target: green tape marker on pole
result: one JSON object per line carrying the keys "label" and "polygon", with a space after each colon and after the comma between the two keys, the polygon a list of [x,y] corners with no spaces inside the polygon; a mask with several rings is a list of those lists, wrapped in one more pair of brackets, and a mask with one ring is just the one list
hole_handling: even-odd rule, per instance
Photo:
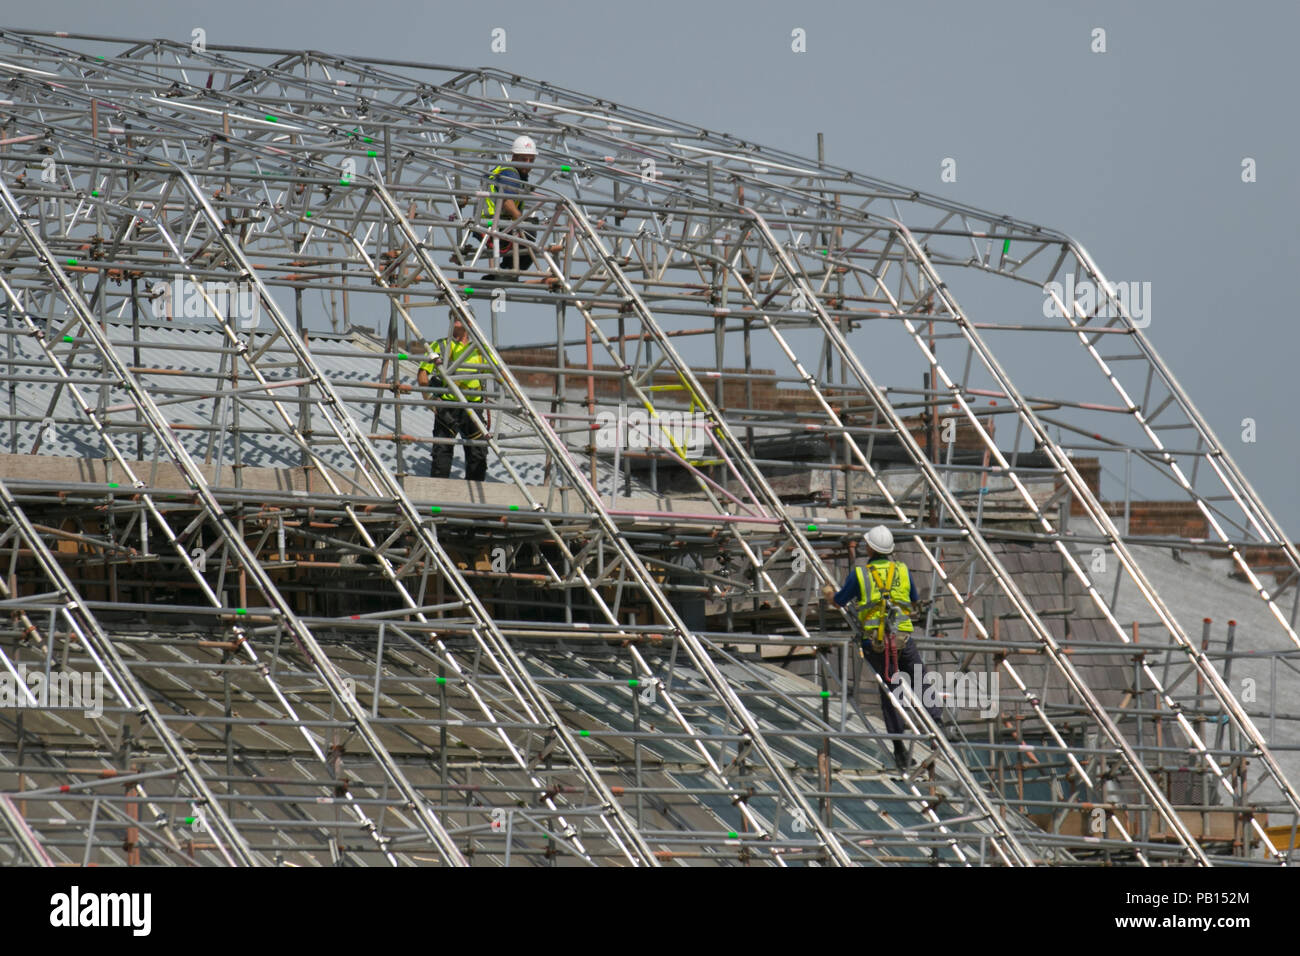
{"label": "green tape marker on pole", "polygon": [[1006,255],[1009,251],[1010,246],[1010,242],[1009,238],[1004,240],[1003,251],[1003,255]]}
{"label": "green tape marker on pole", "polygon": [[810,532],[814,532],[818,531],[818,526],[815,524],[810,524],[806,526],[806,530]]}
{"label": "green tape marker on pole", "polygon": [[442,510],[441,506],[431,506],[431,514],[439,514]]}

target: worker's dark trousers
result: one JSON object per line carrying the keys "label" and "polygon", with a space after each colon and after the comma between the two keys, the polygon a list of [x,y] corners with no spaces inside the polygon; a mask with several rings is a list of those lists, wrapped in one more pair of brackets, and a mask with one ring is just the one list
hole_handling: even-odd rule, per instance
{"label": "worker's dark trousers", "polygon": [[[515,244],[508,240],[499,240],[499,257],[498,268],[522,272],[530,270],[535,265],[531,249],[523,246],[518,247],[518,261],[516,266],[515,253]],[[462,251],[462,255],[473,256],[483,238],[483,233],[474,232],[467,241]],[[483,279],[490,281],[517,278],[513,275],[499,275],[495,273],[488,273]],[[491,257],[494,250],[493,242],[490,238],[483,248],[483,256]],[[521,234],[531,242],[535,237],[535,230],[522,230]]]}
{"label": "worker's dark trousers", "polygon": [[[486,437],[476,426],[468,410],[463,408],[445,408],[437,410],[433,434],[435,439],[453,439],[458,436],[471,441],[481,441]],[[484,445],[471,444],[467,442],[464,446],[466,466],[466,479],[472,481],[483,481],[486,475],[487,449]],[[435,478],[449,477],[454,446],[449,442],[435,442],[432,447],[432,465],[431,476]]]}
{"label": "worker's dark trousers", "polygon": [[[506,242],[502,244],[500,259],[500,268],[522,272],[530,270],[533,266],[534,260],[530,249],[526,247],[518,247],[518,263],[516,267],[514,251],[514,244]],[[531,233],[526,230],[525,234],[531,239]]]}
{"label": "worker's dark trousers", "polygon": [[[919,700],[924,700],[925,674],[921,655],[914,638],[898,644],[897,668],[904,673],[911,682],[911,689]],[[889,698],[889,691],[882,688],[879,693],[886,730],[893,735],[907,732],[895,705]],[[863,655],[881,677],[885,676],[885,654],[872,650],[871,641],[863,641]],[[925,708],[936,721],[940,719],[942,710],[938,705]],[[899,684],[887,679],[886,685],[891,690]]]}

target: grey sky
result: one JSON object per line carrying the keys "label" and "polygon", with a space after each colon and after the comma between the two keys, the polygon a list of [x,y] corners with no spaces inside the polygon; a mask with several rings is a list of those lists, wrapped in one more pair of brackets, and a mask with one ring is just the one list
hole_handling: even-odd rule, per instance
{"label": "grey sky", "polygon": [[[1293,488],[1300,439],[1292,378],[1300,345],[1289,294],[1300,256],[1296,61],[1293,51],[1300,9],[1291,3],[1098,3],[1063,9],[1036,3],[708,3],[667,0],[654,3],[408,3],[368,0],[115,3],[47,0],[23,7],[12,27],[181,39],[202,25],[209,43],[299,47],[430,62],[501,67],[807,155],[824,130],[828,161],[1069,232],[1085,244],[1110,279],[1152,282],[1153,310],[1148,335],[1266,502],[1292,534],[1300,527],[1300,506]],[[796,26],[807,31],[807,54],[792,54],[789,35]],[[508,52],[490,53],[490,30],[507,29]],[[1241,160],[1249,155],[1258,163],[1258,182],[1241,182]],[[1106,29],[1108,52],[1090,53],[1090,30]],[[957,182],[939,181],[942,158],[958,160]],[[1257,421],[1258,442],[1241,442],[1243,417]]]}

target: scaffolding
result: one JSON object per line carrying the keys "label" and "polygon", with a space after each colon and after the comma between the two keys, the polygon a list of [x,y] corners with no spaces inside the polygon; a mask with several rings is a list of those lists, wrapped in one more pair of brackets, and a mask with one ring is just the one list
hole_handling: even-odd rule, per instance
{"label": "scaffolding", "polygon": [[[1125,298],[1070,236],[828,165],[751,143],[506,72],[204,44],[0,32],[0,385],[0,605],[0,662],[19,698],[0,714],[0,863],[197,865],[1275,865],[1287,863],[1300,821],[1295,725],[1277,693],[1297,673],[1300,556],[1149,342]],[[890,687],[859,657],[856,618],[821,599],[852,567],[864,531],[888,524],[923,594],[917,628],[932,672],[950,677],[941,721],[919,705],[926,688]],[[1195,551],[1226,560],[1269,619],[1249,634],[1184,620],[1152,581],[1153,554]],[[490,482],[425,477],[433,415],[465,409],[489,452]],[[522,222],[485,219],[486,177],[521,133],[537,141]],[[455,317],[491,369],[449,368],[437,386],[415,385],[415,367]],[[103,682],[102,714],[36,699],[28,674],[91,673]],[[1135,534],[1133,509],[1169,497],[1190,507],[1205,534]],[[1270,665],[1266,708],[1232,679]],[[917,758],[903,773],[888,756],[898,740]],[[906,732],[884,731],[880,706],[895,707]],[[1119,617],[1119,595],[1140,602],[1141,617]],[[1103,499],[1099,475],[1111,476],[1123,493]]]}

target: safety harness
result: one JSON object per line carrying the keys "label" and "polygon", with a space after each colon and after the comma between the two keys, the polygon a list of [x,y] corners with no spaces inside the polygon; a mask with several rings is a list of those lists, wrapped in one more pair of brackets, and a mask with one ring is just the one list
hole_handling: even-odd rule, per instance
{"label": "safety harness", "polygon": [[[898,563],[890,561],[885,569],[878,565],[867,565],[873,587],[868,588],[865,574],[860,566],[856,570],[860,593],[862,597],[858,615],[864,631],[864,637],[870,635],[874,649],[883,650],[885,661],[885,672],[882,676],[889,682],[898,666],[898,646],[897,637],[899,630],[911,631],[910,610],[910,601],[897,598],[893,593],[895,586]],[[877,599],[871,600],[874,593],[880,594]],[[875,635],[871,636],[874,627]]]}

